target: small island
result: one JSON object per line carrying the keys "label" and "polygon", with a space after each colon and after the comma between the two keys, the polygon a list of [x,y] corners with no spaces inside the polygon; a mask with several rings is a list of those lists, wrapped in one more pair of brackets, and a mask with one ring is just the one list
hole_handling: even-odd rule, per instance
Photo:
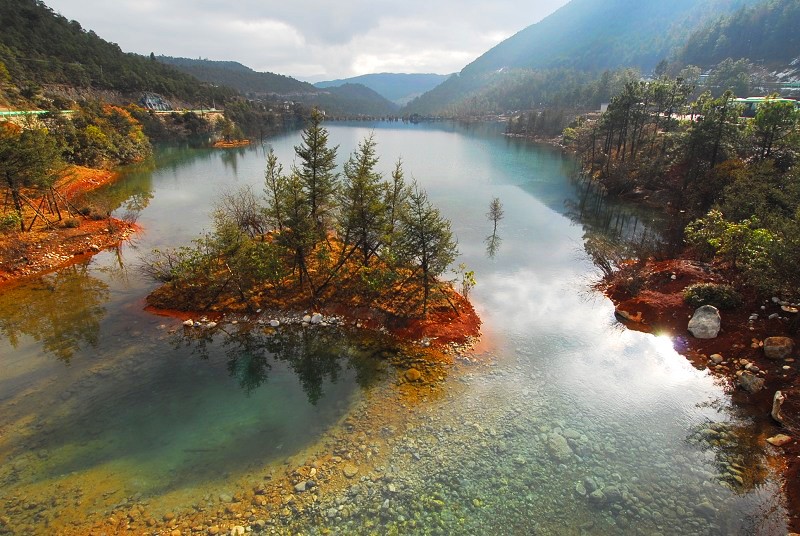
{"label": "small island", "polygon": [[371,135],[364,139],[344,164],[342,177],[335,171],[337,147],[328,147],[328,133],[322,126],[322,113],[314,111],[296,152],[298,162],[287,175],[272,150],[267,155],[263,196],[248,188],[222,193],[213,215],[213,230],[190,245],[166,251],[154,251],[142,265],[146,275],[164,284],[146,298],[151,309],[167,314],[178,312],[209,316],[225,314],[272,314],[268,319],[277,327],[277,313],[298,312],[321,324],[322,314],[340,317],[359,327],[379,330],[428,346],[466,343],[479,335],[480,321],[467,298],[473,282],[471,272],[458,271],[460,291],[440,279],[458,255],[450,224],[430,202],[425,191],[415,182],[406,185],[400,160],[387,181],[377,170],[376,142]]}

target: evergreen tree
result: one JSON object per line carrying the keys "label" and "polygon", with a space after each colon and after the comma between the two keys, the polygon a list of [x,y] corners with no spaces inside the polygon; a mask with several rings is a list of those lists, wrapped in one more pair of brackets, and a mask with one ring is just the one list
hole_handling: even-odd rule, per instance
{"label": "evergreen tree", "polygon": [[323,114],[315,108],[312,112],[310,123],[301,136],[302,144],[295,147],[295,152],[300,161],[299,166],[293,166],[293,172],[301,182],[309,207],[309,216],[316,226],[318,233],[323,236],[329,222],[331,209],[335,201],[335,197],[337,192],[339,175],[334,170],[336,166],[335,160],[338,147],[328,147],[328,131],[322,127]]}
{"label": "evergreen tree", "polygon": [[264,210],[267,223],[274,230],[283,230],[286,217],[286,187],[287,179],[283,174],[283,167],[278,161],[273,149],[270,148],[267,158],[267,166],[265,172],[265,186],[266,206]]}
{"label": "evergreen tree", "polygon": [[402,249],[405,258],[417,265],[420,279],[423,289],[423,314],[427,314],[427,310],[430,294],[436,283],[436,278],[444,272],[457,256],[457,244],[452,235],[449,221],[442,217],[438,209],[432,206],[425,192],[414,182],[409,197],[407,211],[403,214],[401,235]]}
{"label": "evergreen tree", "polygon": [[381,245],[384,233],[387,208],[384,203],[384,187],[381,174],[375,171],[378,160],[375,151],[376,144],[373,135],[370,135],[361,142],[344,165],[345,182],[342,186],[340,208],[341,213],[342,235],[345,244],[351,244],[361,253],[363,266],[368,266],[371,256],[376,253]]}

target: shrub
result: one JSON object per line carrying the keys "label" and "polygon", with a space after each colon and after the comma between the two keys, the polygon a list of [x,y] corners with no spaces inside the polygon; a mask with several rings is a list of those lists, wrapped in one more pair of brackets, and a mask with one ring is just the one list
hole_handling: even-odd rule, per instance
{"label": "shrub", "polygon": [[69,218],[64,221],[64,224],[63,224],[65,228],[76,228],[80,227],[81,223],[79,219],[77,218]]}
{"label": "shrub", "polygon": [[721,309],[732,309],[742,305],[742,297],[731,285],[711,283],[699,283],[688,286],[684,291],[684,300],[690,305],[694,307],[699,307],[705,305],[712,305]]}
{"label": "shrub", "polygon": [[19,229],[21,224],[21,220],[18,213],[12,211],[0,216],[0,232],[6,232]]}

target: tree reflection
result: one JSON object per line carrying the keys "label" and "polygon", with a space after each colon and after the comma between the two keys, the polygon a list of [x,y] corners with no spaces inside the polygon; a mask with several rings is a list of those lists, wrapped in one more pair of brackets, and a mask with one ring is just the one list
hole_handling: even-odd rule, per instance
{"label": "tree reflection", "polygon": [[267,382],[274,363],[279,361],[287,364],[297,377],[311,404],[315,405],[324,395],[325,384],[337,382],[345,369],[354,369],[357,383],[364,388],[376,380],[380,362],[374,358],[377,346],[370,344],[359,347],[342,331],[332,328],[306,328],[284,327],[277,331],[270,328],[253,328],[242,324],[237,331],[197,329],[186,330],[178,337],[177,346],[187,346],[202,359],[209,359],[218,348],[222,350],[227,358],[226,367],[230,376],[236,379],[240,387],[249,393]]}
{"label": "tree reflection", "polygon": [[26,335],[41,343],[43,350],[66,362],[70,361],[76,350],[85,344],[95,347],[98,342],[100,323],[106,312],[104,304],[109,298],[109,290],[107,284],[91,276],[87,263],[72,265],[42,277],[31,285],[17,288],[0,295],[0,331],[15,349],[19,345],[21,335]]}
{"label": "tree reflection", "polygon": [[500,246],[502,242],[502,238],[495,233],[485,238],[486,248],[486,253],[489,258],[493,259],[496,255],[499,250]]}
{"label": "tree reflection", "polygon": [[670,223],[658,219],[655,210],[639,206],[633,206],[610,198],[592,181],[578,176],[574,181],[575,187],[580,191],[577,200],[569,199],[565,201],[565,215],[584,228],[584,248],[597,266],[607,275],[615,271],[622,260],[629,259],[644,259],[652,255],[668,251]]}

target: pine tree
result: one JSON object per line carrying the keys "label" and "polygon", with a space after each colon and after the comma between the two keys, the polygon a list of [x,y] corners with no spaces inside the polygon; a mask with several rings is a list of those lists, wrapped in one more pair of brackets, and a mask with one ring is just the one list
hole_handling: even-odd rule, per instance
{"label": "pine tree", "polygon": [[423,314],[427,314],[429,298],[436,283],[436,278],[444,272],[457,256],[457,243],[453,238],[449,221],[442,217],[439,211],[431,205],[426,193],[415,182],[409,195],[407,211],[403,214],[400,238],[405,259],[417,265],[423,290]]}
{"label": "pine tree", "polygon": [[313,109],[311,117],[311,122],[301,135],[302,144],[294,148],[296,154],[300,161],[300,165],[294,165],[292,171],[300,179],[309,207],[309,215],[316,228],[321,239],[329,222],[331,209],[334,203],[338,187],[339,174],[334,172],[336,165],[335,160],[338,146],[332,148],[328,147],[328,131],[321,126],[323,115],[318,109]]}
{"label": "pine tree", "polygon": [[345,182],[342,186],[340,207],[343,239],[346,244],[352,244],[361,253],[363,266],[368,266],[370,258],[377,252],[382,243],[387,215],[384,200],[384,186],[381,174],[375,171],[378,160],[375,151],[376,144],[371,134],[361,142],[344,165]]}

